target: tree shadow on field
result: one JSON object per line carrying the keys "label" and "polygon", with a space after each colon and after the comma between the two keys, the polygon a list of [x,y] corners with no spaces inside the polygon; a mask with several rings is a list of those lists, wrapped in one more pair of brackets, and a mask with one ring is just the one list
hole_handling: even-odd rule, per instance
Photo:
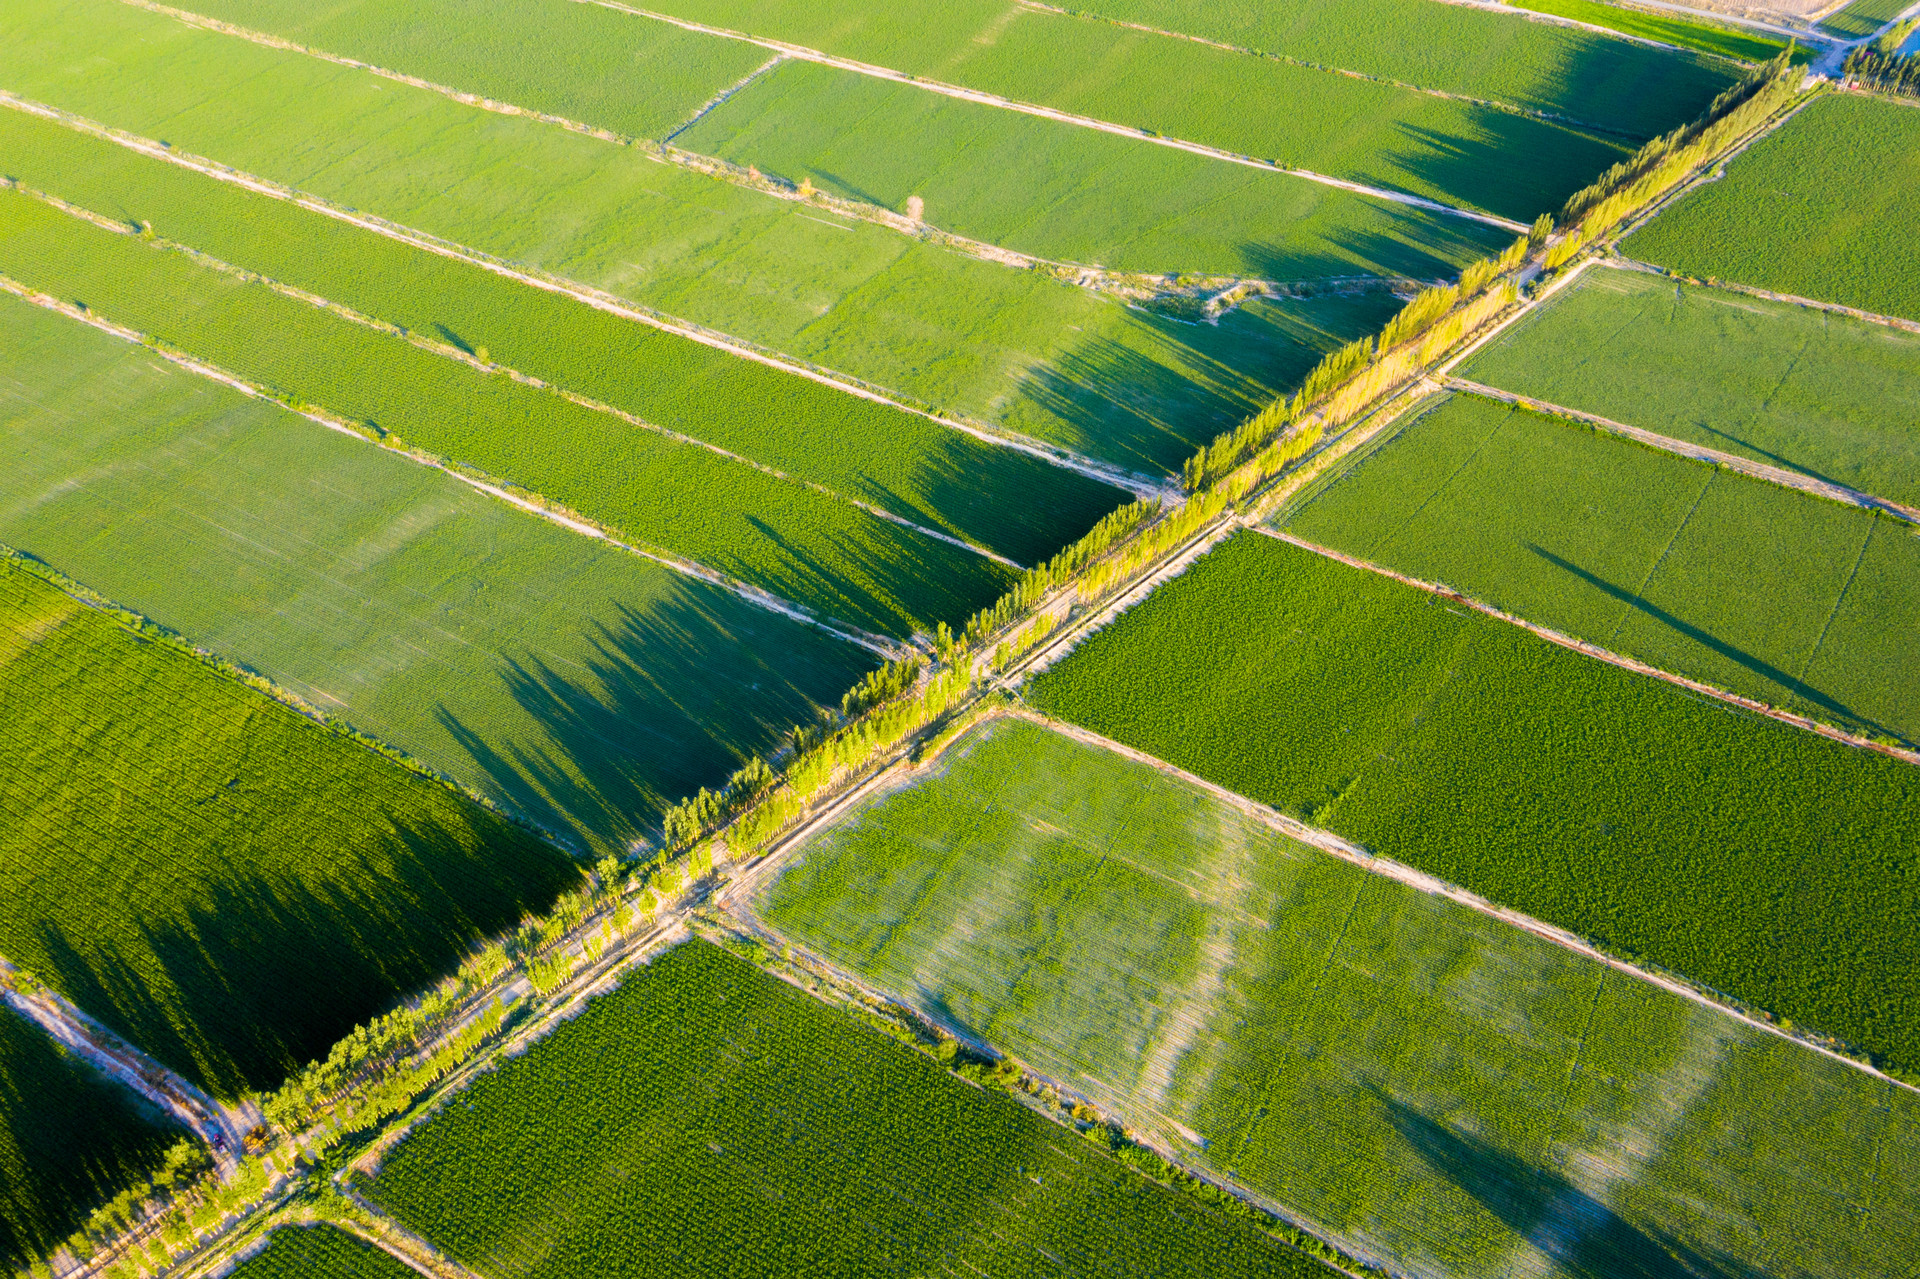
{"label": "tree shadow on field", "polygon": [[1555,1170],[1529,1163],[1471,1134],[1456,1130],[1371,1087],[1392,1126],[1434,1173],[1462,1190],[1509,1229],[1557,1263],[1557,1273],[1571,1279],[1766,1279],[1767,1272],[1750,1262],[1720,1251],[1697,1247],[1659,1229],[1638,1227]]}
{"label": "tree shadow on field", "polygon": [[1283,243],[1256,241],[1239,245],[1243,275],[1285,284],[1345,280],[1358,276],[1377,276],[1386,279],[1408,279],[1426,282],[1456,279],[1465,264],[1501,252],[1516,237],[1510,232],[1477,220],[1426,211],[1399,204],[1383,204],[1371,212],[1387,229],[1343,231],[1339,236],[1338,253],[1302,252]]}
{"label": "tree shadow on field", "polygon": [[1416,182],[1424,185],[1418,193],[1461,208],[1479,209],[1518,223],[1529,223],[1542,212],[1557,212],[1569,197],[1636,150],[1640,141],[1626,138],[1605,140],[1528,117],[1488,110],[1475,113],[1476,132],[1447,133],[1410,124],[1399,125],[1402,146],[1385,157],[1388,162],[1374,171],[1362,163],[1353,175],[1360,181],[1394,190],[1408,190]]}
{"label": "tree shadow on field", "polygon": [[747,603],[731,592],[696,582],[674,580],[665,600],[644,610],[622,603],[611,616],[589,622],[587,652],[561,660],[530,650],[503,656],[499,672],[513,701],[535,724],[534,732],[507,736],[467,723],[445,702],[435,712],[442,726],[472,762],[480,789],[600,857],[653,834],[666,807],[706,787],[716,787],[749,756],[770,752],[791,727],[816,721],[821,706],[832,703],[879,659],[820,630]]}
{"label": "tree shadow on field", "polygon": [[[448,798],[430,815],[392,805],[373,806],[328,829],[301,833],[316,842],[314,869],[301,874],[207,876],[149,901],[129,901],[114,931],[71,932],[53,919],[38,923],[32,955],[16,956],[73,1002],[136,1045],[216,1095],[272,1089],[297,1065],[322,1055],[353,1026],[386,1010],[397,998],[448,971],[474,942],[542,909],[577,880],[578,871],[564,854],[530,833],[473,804]],[[230,850],[231,861],[243,860],[245,845]]]}

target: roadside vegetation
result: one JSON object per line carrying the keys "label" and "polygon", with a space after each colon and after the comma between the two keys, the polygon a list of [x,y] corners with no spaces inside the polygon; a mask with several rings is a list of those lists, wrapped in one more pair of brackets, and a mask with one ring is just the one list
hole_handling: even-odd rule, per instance
{"label": "roadside vegetation", "polygon": [[1739,711],[1551,644],[1516,626],[1450,607],[1444,599],[1250,532],[1227,543],[1033,682],[1035,704],[1453,883],[1846,1042],[1901,1071],[1920,1072],[1920,987],[1904,957],[1917,896],[1910,864],[1920,843],[1920,773],[1908,764]]}
{"label": "roadside vegetation", "polygon": [[692,940],[654,959],[526,1054],[502,1064],[391,1151],[363,1194],[463,1264],[502,1279],[555,1276],[837,1274],[940,1269],[1097,1275],[1118,1266],[1141,1276],[1317,1276],[1328,1271],[1247,1223],[1152,1182],[1017,1104],[955,1076],[943,1065],[704,941]]}

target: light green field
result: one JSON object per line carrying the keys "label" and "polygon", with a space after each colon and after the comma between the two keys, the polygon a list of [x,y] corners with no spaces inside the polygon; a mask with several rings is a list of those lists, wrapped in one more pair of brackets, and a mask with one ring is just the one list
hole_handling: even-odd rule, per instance
{"label": "light green field", "polygon": [[513,260],[525,262],[875,383],[918,401],[1008,427],[1138,469],[1175,471],[1193,449],[1295,385],[1328,350],[1378,328],[1397,305],[1392,299],[1330,299],[1240,309],[1215,326],[1162,318],[1056,280],[935,249],[881,227],[838,220],[649,159],[632,150],[523,119],[490,114],[374,76],[198,30],[111,0],[20,0],[0,13],[0,87]]}
{"label": "light green field", "polygon": [[1920,506],[1920,425],[1910,408],[1920,394],[1920,335],[1819,310],[1682,284],[1639,272],[1593,269],[1473,357],[1459,370],[1464,377],[1779,467],[1791,469],[1909,505]]}
{"label": "light green field", "polygon": [[1184,1154],[1356,1243],[1401,1273],[1687,1279],[1704,1276],[1904,1274],[1920,1238],[1920,1098],[1479,914],[1296,844],[1194,786],[1029,723],[1001,722],[962,740],[926,780],[866,803],[812,844],[759,897],[759,911],[776,928],[960,1030],[982,1038],[1154,1132]]}
{"label": "light green field", "polygon": [[1920,577],[1920,536],[1897,519],[1831,502],[1606,436],[1580,426],[1469,396],[1458,396],[1423,414],[1286,519],[1286,528],[1303,538],[1466,593],[1533,621],[1721,687],[1858,731],[1919,740],[1920,599],[1893,585]]}
{"label": "light green field", "polygon": [[762,76],[673,139],[674,145],[903,212],[910,197],[921,197],[927,221],[946,230],[1045,257],[1145,272],[1208,272],[1289,281],[1371,274],[1433,279],[1505,247],[1512,234],[1480,222],[1424,212],[1268,171],[1222,163],[1195,154],[927,92],[919,88],[792,59]]}
{"label": "light green field", "polygon": [[1900,15],[1909,6],[1898,0],[1855,0],[1822,21],[1821,25],[1845,38],[1854,39],[1873,34]]}
{"label": "light green field", "polygon": [[663,806],[724,778],[746,755],[766,751],[791,724],[808,721],[874,662],[864,651],[490,499],[441,474],[161,363],[145,351],[11,298],[0,298],[5,367],[0,382],[0,537],[217,652],[261,671],[314,703],[599,852],[618,848],[649,830]]}

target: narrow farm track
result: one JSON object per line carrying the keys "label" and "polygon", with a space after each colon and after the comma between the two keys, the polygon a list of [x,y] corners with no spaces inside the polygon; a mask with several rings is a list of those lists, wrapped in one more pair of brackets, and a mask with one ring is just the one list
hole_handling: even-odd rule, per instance
{"label": "narrow farm track", "polygon": [[1446,388],[1526,408],[1533,411],[1588,425],[1604,432],[1626,438],[1669,453],[1729,469],[1749,477],[1852,506],[1886,511],[1910,522],[1920,523],[1920,509],[1821,479],[1670,437],[1583,411],[1447,374],[1437,380]]}
{"label": "narrow farm track", "polygon": [[[441,472],[485,494],[569,530],[660,565],[682,575],[728,590],[754,605],[815,628],[890,660],[901,660],[916,651],[906,644],[816,613],[768,591],[720,573],[692,559],[623,540],[612,531],[565,508],[514,492],[496,477],[476,475],[432,455],[371,438],[362,426],[312,406],[286,410],[334,431]],[[252,398],[282,402],[267,390],[219,367],[158,344],[153,338],[0,275],[0,291],[150,350],[156,356],[194,374],[226,386]]]}
{"label": "narrow farm track", "polygon": [[[1702,287],[1797,306],[1914,333],[1920,334],[1920,322],[1881,313],[1872,312],[1807,297],[1779,292],[1731,281],[1715,279]],[[1668,279],[1686,279],[1657,266],[1622,256],[1594,259],[1597,266],[1609,269],[1646,274]]]}
{"label": "narrow farm track", "polygon": [[[503,364],[488,361],[445,342],[439,342],[270,277],[235,266],[198,249],[160,237],[144,239],[154,249],[179,253],[210,269],[326,311],[346,321],[398,339],[427,352],[462,363],[481,373],[505,376],[518,383],[549,392],[580,407],[616,418],[631,426],[706,451],[735,464],[746,466],[776,479],[821,494],[919,534],[984,557],[1016,570],[1026,567],[1005,556],[841,492],[825,484],[806,480],[705,440],[652,423],[636,415]],[[134,228],[31,188],[16,185],[14,189],[44,204],[115,233],[132,237]]]}
{"label": "narrow farm track", "polygon": [[1829,724],[1674,673],[1530,621],[1468,596],[1446,585],[1406,575],[1364,559],[1314,543],[1264,524],[1253,526],[1257,532],[1358,569],[1380,575],[1472,609],[1484,615],[1524,629],[1552,643],[1618,667],[1662,681],[1849,746],[1872,751],[1920,766],[1920,750],[1890,745],[1847,732]]}
{"label": "narrow farm track", "polygon": [[[1475,221],[1519,233],[1528,231],[1527,225],[1487,213],[1460,208],[1413,194],[1342,179],[1196,143],[1168,137],[1094,118],[933,80],[911,76],[895,70],[832,55],[811,48],[682,19],[609,0],[573,0],[672,25],[691,32],[749,43],[787,56],[953,98],[1181,150],[1215,160],[1291,176],[1374,199],[1418,208],[1431,212]],[[122,0],[146,7],[150,0]]]}
{"label": "narrow farm track", "polygon": [[962,419],[900,397],[890,390],[618,297],[610,293],[373,215],[347,209],[307,193],[17,95],[0,88],[0,106],[44,118],[144,155],[384,236],[410,247],[484,269],[503,278],[567,297],[608,313],[832,388],[855,397],[906,412],[988,444],[1012,449],[1142,498],[1178,501],[1177,482],[1164,476],[1143,475],[997,426]]}
{"label": "narrow farm track", "polygon": [[128,1043],[52,991],[21,979],[20,970],[0,957],[0,999],[47,1034],[104,1073],[128,1087],[193,1133],[207,1148],[223,1180],[230,1179],[238,1166],[237,1154],[249,1125],[239,1113],[225,1108],[176,1073]]}

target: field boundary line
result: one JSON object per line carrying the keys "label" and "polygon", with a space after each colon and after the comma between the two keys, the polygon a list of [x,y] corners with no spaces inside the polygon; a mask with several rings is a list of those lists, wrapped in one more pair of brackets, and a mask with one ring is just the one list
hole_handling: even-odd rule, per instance
{"label": "field boundary line", "polygon": [[1540,414],[1571,421],[1666,452],[1820,498],[1863,509],[1884,511],[1910,523],[1920,524],[1920,509],[1829,481],[1688,442],[1569,407],[1448,374],[1437,380],[1452,390],[1521,407]]}
{"label": "field boundary line", "polygon": [[[1098,119],[929,79],[833,55],[812,48],[683,19],[610,0],[573,0],[672,25],[692,32],[753,44],[790,57],[917,88],[931,93],[1181,150],[1219,161],[1287,175],[1354,193],[1368,198],[1417,207],[1427,211],[1477,221],[1521,234],[1529,229],[1526,225],[1489,213],[1472,210],[1391,188],[1377,187],[1202,144],[1156,134]],[[126,3],[145,4],[151,0],[122,0]]]}
{"label": "field boundary line", "polygon": [[[1018,8],[1075,19],[1095,21],[1126,29],[1349,79],[1381,85],[1424,96],[1465,103],[1506,114],[1622,138],[1638,139],[1637,135],[1577,117],[1523,107],[1516,103],[1437,88],[1277,52],[1263,51],[1181,31],[1126,20],[1092,12],[1069,9],[1039,0],[1017,0]],[[1545,13],[1536,16],[1553,20],[1546,24],[1582,28],[1635,43],[1684,54],[1698,54],[1694,50]],[[1503,4],[1461,4],[1466,7],[1534,16],[1534,12]]]}
{"label": "field boundary line", "polygon": [[516,493],[495,477],[483,478],[434,455],[369,436],[364,427],[316,406],[292,407],[273,394],[217,366],[160,344],[149,336],[0,275],[0,290],[28,303],[73,319],[147,350],[178,367],[256,399],[265,400],[338,433],[440,472],[474,489],[570,531],[659,564],[669,570],[731,592],[754,605],[785,616],[891,660],[901,660],[914,652],[911,646],[831,618],[683,556],[626,540],[596,522],[531,493]]}
{"label": "field boundary line", "polygon": [[1869,548],[1880,527],[1880,521],[1871,521],[1848,575],[1824,621],[1820,632],[1795,678],[1804,685],[1807,675],[1818,656],[1830,631],[1832,622],[1841,610],[1857,578],[1858,570],[1865,558]]}
{"label": "field boundary line", "polygon": [[139,153],[392,239],[416,249],[474,266],[513,281],[567,297],[601,311],[824,385],[846,394],[914,415],[988,444],[1012,449],[1140,497],[1178,502],[1177,477],[1151,477],[1012,430],[968,420],[921,405],[879,385],[802,360],[529,265],[519,264],[475,248],[373,214],[346,209],[328,200],[258,176],[0,89],[0,105],[44,118]]}
{"label": "field boundary line", "polygon": [[[448,343],[436,341],[416,331],[386,322],[301,288],[227,262],[193,246],[158,236],[139,238],[155,249],[179,253],[207,268],[323,310],[353,324],[398,339],[423,351],[467,365],[485,375],[501,374],[520,384],[541,390],[593,412],[614,417],[631,426],[716,455],[733,463],[746,466],[779,480],[846,503],[873,516],[1021,571],[1025,567],[998,553],[844,493],[824,483],[803,479],[753,458],[702,439],[650,421],[635,414],[503,364],[487,361]],[[74,217],[126,237],[136,234],[132,228],[36,189],[0,178],[0,188],[8,187]]]}
{"label": "field boundary line", "polygon": [[[1027,719],[1088,744],[1151,767],[1210,794],[1286,836],[1419,891],[1444,898],[1618,971],[1801,1047],[1809,1049],[1909,1092],[1920,1093],[1920,1084],[1905,1082],[1815,1039],[1751,1015],[1725,995],[1661,970],[1645,967],[1609,953],[1575,933],[1498,904],[1467,889],[1353,843],[1151,755],[1087,729],[1055,719],[1023,705],[1002,712]],[[1326,555],[1330,553],[1283,534],[1268,533]]]}
{"label": "field boundary line", "polygon": [[762,64],[733,84],[721,90],[698,108],[686,120],[660,139],[661,145],[670,144],[673,138],[684,132],[720,106],[786,60],[785,54],[775,53]]}
{"label": "field boundary line", "polygon": [[1289,532],[1263,525],[1255,527],[1256,532],[1322,556],[1463,605],[1489,617],[1526,630],[1551,643],[1626,670],[1651,677],[1743,710],[1829,739],[1843,745],[1871,751],[1920,766],[1920,750],[1878,742],[1827,723],[1666,670],[1508,612],[1444,584],[1423,580],[1299,537]]}
{"label": "field boundary line", "polygon": [[223,1181],[230,1181],[239,1168],[237,1153],[250,1126],[241,1110],[221,1105],[196,1086],[108,1028],[4,957],[0,957],[0,1001],[93,1067],[175,1119],[205,1145]]}
{"label": "field boundary line", "polygon": [[1701,280],[1617,253],[1613,256],[1593,259],[1597,264],[1608,269],[1648,274],[1698,288],[1732,293],[1823,312],[1920,335],[1920,323],[1897,316],[1867,311],[1843,305],[1711,277]]}

